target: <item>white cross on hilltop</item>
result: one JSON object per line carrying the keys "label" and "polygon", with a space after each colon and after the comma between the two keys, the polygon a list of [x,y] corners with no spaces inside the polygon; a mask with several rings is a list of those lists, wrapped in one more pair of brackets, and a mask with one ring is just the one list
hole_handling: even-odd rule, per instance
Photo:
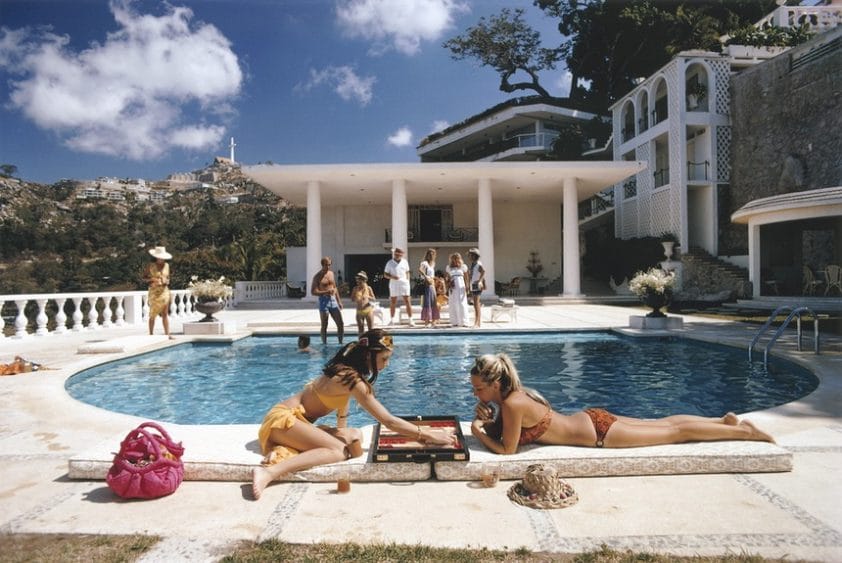
{"label": "white cross on hilltop", "polygon": [[230,150],[230,159],[232,162],[236,162],[235,159],[235,155],[234,148],[237,146],[235,142],[233,137],[231,137],[229,146]]}

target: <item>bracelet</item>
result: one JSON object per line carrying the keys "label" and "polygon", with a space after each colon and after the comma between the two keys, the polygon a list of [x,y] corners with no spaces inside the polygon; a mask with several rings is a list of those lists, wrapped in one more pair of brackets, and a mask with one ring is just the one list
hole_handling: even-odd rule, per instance
{"label": "bracelet", "polygon": [[348,418],[348,415],[346,414],[337,414],[337,418],[339,419],[343,419]]}
{"label": "bracelet", "polygon": [[422,432],[420,426],[417,426],[418,435],[417,440],[418,442],[422,442],[423,441]]}

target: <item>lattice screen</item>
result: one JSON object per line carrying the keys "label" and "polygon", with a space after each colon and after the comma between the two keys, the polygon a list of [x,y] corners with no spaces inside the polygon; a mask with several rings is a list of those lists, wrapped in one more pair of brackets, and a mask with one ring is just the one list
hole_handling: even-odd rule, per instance
{"label": "lattice screen", "polygon": [[721,183],[726,183],[730,182],[730,173],[731,165],[730,158],[731,130],[731,126],[719,126],[715,128],[716,132],[716,136],[715,140],[716,144],[716,167],[715,171],[716,175],[715,181]]}
{"label": "lattice screen", "polygon": [[651,196],[651,206],[652,211],[650,233],[653,236],[657,236],[661,233],[668,231],[675,232],[672,225],[671,218],[671,195],[672,189],[655,192]]}
{"label": "lattice screen", "polygon": [[664,208],[660,210],[658,205],[653,205],[653,216],[651,220],[651,235],[656,236],[665,231],[669,231],[680,235],[680,225],[682,193],[686,190],[686,155],[685,126],[680,117],[684,100],[677,93],[681,91],[678,83],[684,80],[684,65],[679,65],[677,60],[665,68],[669,95],[668,101],[670,118],[669,123],[669,180],[668,199]]}
{"label": "lattice screen", "polygon": [[730,92],[729,88],[730,82],[730,69],[729,64],[726,60],[718,59],[705,59],[707,63],[711,66],[715,75],[714,79],[715,85],[715,110],[717,114],[728,116],[730,112]]}
{"label": "lattice screen", "polygon": [[622,224],[622,230],[620,233],[621,238],[630,238],[638,236],[637,228],[638,220],[638,199],[623,202],[622,207],[622,213],[624,220]]}

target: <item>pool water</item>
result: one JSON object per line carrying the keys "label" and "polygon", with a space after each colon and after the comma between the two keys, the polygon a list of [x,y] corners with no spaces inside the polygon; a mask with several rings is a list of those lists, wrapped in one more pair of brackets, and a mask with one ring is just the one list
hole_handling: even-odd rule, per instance
{"label": "pool water", "polygon": [[[513,358],[524,384],[541,392],[559,412],[570,412],[590,406],[602,407],[619,414],[638,417],[659,417],[677,413],[719,416],[728,411],[743,412],[769,408],[800,398],[815,389],[819,382],[812,373],[792,363],[773,358],[766,369],[761,362],[747,362],[745,350],[676,338],[630,338],[608,333],[575,333],[435,335],[397,335],[393,358],[374,386],[378,399],[395,415],[456,415],[470,421],[476,401],[472,395],[468,374],[476,355],[505,352]],[[251,337],[229,344],[185,344],[91,368],[69,378],[65,386],[73,398],[110,410],[167,422],[186,424],[216,424],[259,423],[269,407],[298,391],[308,381],[317,375],[339,347],[329,345],[308,353],[297,352],[295,337]],[[351,401],[351,425],[373,424],[373,418]],[[333,425],[335,417],[328,417],[325,422]]]}

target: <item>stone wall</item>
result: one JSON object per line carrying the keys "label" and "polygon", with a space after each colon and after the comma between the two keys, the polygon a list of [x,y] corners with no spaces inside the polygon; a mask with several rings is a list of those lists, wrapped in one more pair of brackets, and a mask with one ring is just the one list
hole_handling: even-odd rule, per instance
{"label": "stone wall", "polygon": [[780,194],[842,185],[842,28],[837,28],[768,61],[742,71],[731,78],[731,108],[732,130],[731,161],[731,183],[724,195],[729,207],[722,215],[720,226],[720,254],[747,254],[747,229],[745,225],[732,225],[728,219],[732,213],[748,202],[756,199]]}

